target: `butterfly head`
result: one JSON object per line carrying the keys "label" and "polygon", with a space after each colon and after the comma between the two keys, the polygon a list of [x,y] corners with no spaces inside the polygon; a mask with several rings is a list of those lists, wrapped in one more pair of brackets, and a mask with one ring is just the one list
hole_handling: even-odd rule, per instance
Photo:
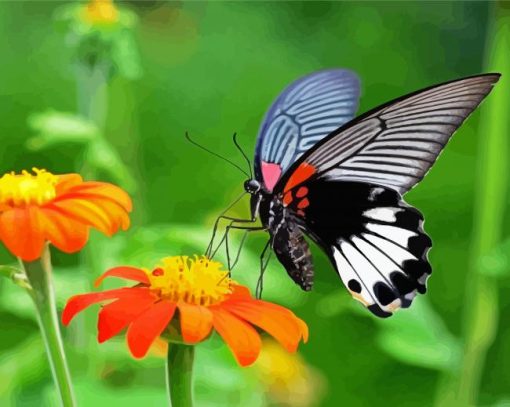
{"label": "butterfly head", "polygon": [[257,194],[261,189],[261,183],[254,179],[250,179],[245,181],[244,186],[245,191],[253,195]]}

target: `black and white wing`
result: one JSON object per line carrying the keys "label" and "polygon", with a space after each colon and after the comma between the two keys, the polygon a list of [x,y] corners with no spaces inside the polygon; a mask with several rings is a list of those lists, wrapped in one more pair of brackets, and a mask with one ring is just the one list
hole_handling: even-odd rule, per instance
{"label": "black and white wing", "polygon": [[381,106],[367,113],[338,129],[318,143],[298,160],[280,180],[275,190],[287,190],[311,176],[322,179],[344,181],[355,181],[375,184],[391,188],[402,194],[406,192],[423,178],[455,131],[489,93],[501,75],[494,73],[464,78],[428,88],[397,99]]}
{"label": "black and white wing", "polygon": [[266,114],[261,126],[258,136],[255,154],[254,166],[256,178],[263,183],[266,189],[271,191],[282,174],[306,151],[316,143],[338,128],[352,119],[357,111],[359,96],[359,79],[353,72],[342,69],[332,69],[313,73],[297,80],[290,84],[275,100]]}
{"label": "black and white wing", "polygon": [[428,251],[432,244],[431,240],[423,230],[423,218],[419,211],[403,201],[398,192],[392,189],[360,182],[319,180],[315,179],[287,192],[286,204],[289,209],[298,216],[294,218],[304,232],[320,245],[329,256],[344,284],[352,296],[368,308],[371,312],[380,317],[387,317],[400,308],[408,308],[418,293],[425,293],[427,280],[432,270],[427,258]]}

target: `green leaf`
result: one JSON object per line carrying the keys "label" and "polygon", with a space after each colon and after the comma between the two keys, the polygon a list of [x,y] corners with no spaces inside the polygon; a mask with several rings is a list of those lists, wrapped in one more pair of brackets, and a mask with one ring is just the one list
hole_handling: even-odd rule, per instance
{"label": "green leaf", "polygon": [[29,290],[32,288],[29,283],[26,276],[24,271],[19,268],[13,266],[5,265],[0,265],[0,275],[7,278],[11,279],[15,284],[25,289]]}
{"label": "green leaf", "polygon": [[492,405],[492,407],[510,407],[510,399],[503,399],[499,401]]}
{"label": "green leaf", "polygon": [[140,78],[143,72],[140,64],[140,60],[137,46],[132,34],[129,30],[123,30],[116,38],[112,47],[111,54],[114,64],[117,68],[121,76],[132,80]]}
{"label": "green leaf", "polygon": [[16,267],[7,265],[0,265],[0,276],[6,277],[7,278],[12,279],[15,274],[23,273],[22,272],[22,270]]}
{"label": "green leaf", "polygon": [[27,141],[28,148],[35,151],[51,147],[57,144],[69,142],[86,144],[99,136],[99,131],[96,125],[89,121],[75,114],[49,110],[45,112],[35,113],[29,116],[28,121],[29,127],[38,134]]}
{"label": "green leaf", "polygon": [[[76,294],[85,292],[90,290],[92,277],[88,271],[83,267],[62,268],[54,267],[53,280],[56,295],[56,299],[58,308],[62,308],[67,300],[67,299]],[[25,294],[17,290],[10,289],[10,286],[2,286],[0,296],[0,309],[7,309],[12,313],[20,317],[35,319],[34,305]]]}
{"label": "green leaf", "polygon": [[136,189],[136,183],[127,166],[123,162],[119,154],[112,145],[102,138],[98,138],[89,144],[85,154],[85,160],[90,167],[104,172],[117,183],[129,192],[133,193]]}
{"label": "green leaf", "polygon": [[[333,290],[333,292],[327,294],[323,294],[319,299],[316,305],[316,311],[318,315],[325,318],[329,318],[334,317],[344,312],[352,311],[352,303],[353,299],[350,295],[346,295],[345,289],[341,288],[340,290]],[[360,306],[356,304],[358,307]]]}
{"label": "green leaf", "polygon": [[502,242],[489,253],[479,259],[478,267],[478,271],[482,274],[496,278],[500,278],[508,276],[510,271],[510,238]]}
{"label": "green leaf", "polygon": [[324,317],[334,317],[343,312],[350,311],[365,317],[373,319],[379,327],[376,340],[380,348],[388,354],[401,362],[416,366],[440,370],[448,370],[455,369],[460,359],[461,346],[459,340],[450,333],[441,318],[431,306],[426,297],[419,297],[415,299],[411,308],[399,310],[390,318],[382,319],[374,316],[368,312],[365,307],[353,300],[350,296],[335,292],[320,299],[316,307],[317,313]]}
{"label": "green leaf", "polygon": [[377,339],[379,346],[387,353],[401,362],[416,366],[440,370],[454,370],[458,365],[461,354],[461,344],[448,330],[441,318],[430,305],[425,296],[414,300],[412,308],[398,311],[395,315],[388,319],[377,319],[380,329]]}
{"label": "green leaf", "polygon": [[[78,404],[85,406],[108,406],[139,407],[140,405],[155,406],[164,406],[168,404],[165,388],[134,386],[122,389],[122,391],[115,387],[110,387],[105,385],[98,379],[92,382],[83,379],[81,380],[75,380],[74,386]],[[59,406],[59,398],[53,385],[48,385],[40,396],[45,402],[40,405],[55,406]]]}
{"label": "green leaf", "polygon": [[15,401],[9,398],[16,394],[15,389],[19,389],[21,383],[26,380],[35,380],[44,375],[47,368],[47,362],[44,350],[44,345],[38,334],[23,341],[15,348],[7,352],[3,352],[0,356],[0,405],[12,405],[6,400]]}

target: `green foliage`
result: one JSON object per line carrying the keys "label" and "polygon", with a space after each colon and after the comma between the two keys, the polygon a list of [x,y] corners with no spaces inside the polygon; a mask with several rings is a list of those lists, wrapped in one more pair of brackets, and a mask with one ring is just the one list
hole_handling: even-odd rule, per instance
{"label": "green foliage", "polygon": [[449,371],[457,367],[460,355],[460,342],[449,331],[441,317],[433,308],[426,298],[417,298],[410,309],[398,312],[389,319],[381,319],[368,314],[360,304],[353,302],[349,296],[341,296],[337,291],[332,294],[323,296],[317,305],[317,314],[327,318],[337,318],[343,314],[353,312],[375,321],[378,327],[378,332],[374,336],[380,349],[400,362],[419,367]]}
{"label": "green foliage", "polygon": [[83,156],[78,160],[85,163],[96,172],[100,172],[105,174],[128,191],[132,192],[136,190],[135,182],[128,167],[122,161],[121,157],[112,144],[106,140],[97,125],[90,120],[71,113],[67,113],[50,110],[45,112],[31,114],[28,119],[28,126],[37,134],[27,140],[26,145],[30,150],[36,151],[45,150],[75,143],[82,145]]}
{"label": "green foliage", "polygon": [[410,310],[398,313],[388,321],[378,321],[380,331],[377,337],[377,342],[382,349],[399,361],[416,366],[441,370],[452,370],[458,366],[461,351],[460,342],[450,333],[438,314],[432,308],[426,298],[418,298]]}
{"label": "green foliage", "polygon": [[48,110],[48,111],[32,114],[28,119],[28,125],[37,135],[30,138],[27,142],[27,147],[35,151],[54,147],[61,143],[78,143],[85,144],[91,142],[99,137],[99,130],[95,124],[90,121],[80,117],[75,114]]}

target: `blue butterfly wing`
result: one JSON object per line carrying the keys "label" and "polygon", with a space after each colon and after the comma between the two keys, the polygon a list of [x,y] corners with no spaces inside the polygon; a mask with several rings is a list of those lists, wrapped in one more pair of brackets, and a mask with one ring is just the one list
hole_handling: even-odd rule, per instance
{"label": "blue butterfly wing", "polygon": [[259,131],[255,153],[255,160],[254,165],[256,178],[264,183],[265,188],[271,191],[281,176],[301,155],[326,136],[353,118],[357,110],[360,92],[360,81],[354,72],[343,69],[332,69],[312,73],[293,82],[285,89],[273,103],[266,115]]}

